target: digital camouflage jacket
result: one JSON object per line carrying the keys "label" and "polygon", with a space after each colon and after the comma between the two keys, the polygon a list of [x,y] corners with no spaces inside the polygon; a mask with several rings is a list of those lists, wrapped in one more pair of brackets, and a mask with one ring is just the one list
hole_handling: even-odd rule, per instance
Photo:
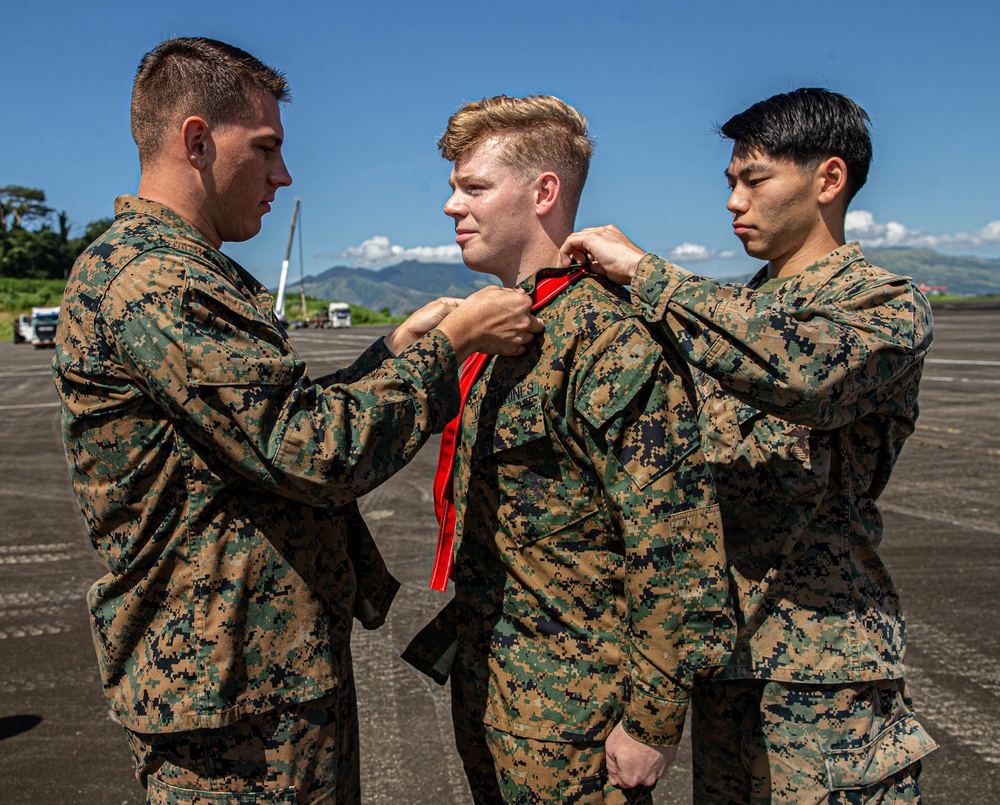
{"label": "digital camouflage jacket", "polygon": [[62,404],[62,429],[72,480],[93,545],[108,571],[88,592],[92,626],[107,698],[127,728],[152,733],[222,726],[245,716],[324,695],[348,678],[352,612],[371,627],[379,625],[398,585],[386,571],[354,501],[402,467],[430,435],[458,412],[457,369],[453,347],[440,333],[430,333],[393,360],[379,341],[345,371],[312,382],[274,315],[266,289],[169,209],[128,195],[117,200],[115,224],[79,257],[65,291],[53,369]]}
{"label": "digital camouflage jacket", "polygon": [[657,322],[695,368],[701,402],[700,423],[722,506],[727,555],[738,604],[739,632],[737,648],[723,676],[809,683],[844,683],[902,677],[905,629],[897,591],[878,553],[884,530],[877,503],[904,442],[916,425],[918,383],[933,331],[929,305],[912,281],[867,264],[857,244],[852,242],[781,283],[767,283],[764,269],[744,288],[693,275],[651,254],[641,259],[631,293],[647,321]]}
{"label": "digital camouflage jacket", "polygon": [[[457,653],[452,670],[452,689],[459,688],[467,716],[514,735],[554,741],[601,741],[621,719],[632,736],[649,743],[672,744],[679,742],[693,678],[723,663],[732,645],[734,630],[715,493],[701,447],[689,370],[671,350],[663,350],[619,291],[590,275],[578,281],[536,314],[546,327],[520,357],[494,358],[471,391],[464,410],[454,476],[456,509],[455,599],[451,607],[458,629]],[[530,293],[542,271],[521,284]]]}

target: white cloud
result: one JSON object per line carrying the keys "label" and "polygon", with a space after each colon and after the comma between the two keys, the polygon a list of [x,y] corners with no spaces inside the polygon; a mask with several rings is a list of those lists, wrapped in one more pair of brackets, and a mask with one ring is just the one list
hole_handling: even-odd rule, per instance
{"label": "white cloud", "polygon": [[366,240],[359,245],[351,247],[338,254],[323,253],[318,256],[347,262],[357,267],[370,268],[379,268],[400,263],[406,260],[413,260],[421,262],[462,263],[459,245],[403,247],[392,243],[387,236],[377,235]]}
{"label": "white cloud", "polygon": [[713,250],[699,244],[685,242],[671,249],[667,256],[670,261],[682,264],[705,261],[713,259],[728,259],[735,256],[735,252],[728,250]]}
{"label": "white cloud", "polygon": [[945,250],[975,249],[989,246],[1000,245],[1000,220],[989,223],[981,229],[950,234],[933,235],[909,228],[896,220],[885,223],[877,222],[871,212],[864,210],[848,211],[845,222],[847,240],[859,240],[864,247],[875,248],[899,246]]}

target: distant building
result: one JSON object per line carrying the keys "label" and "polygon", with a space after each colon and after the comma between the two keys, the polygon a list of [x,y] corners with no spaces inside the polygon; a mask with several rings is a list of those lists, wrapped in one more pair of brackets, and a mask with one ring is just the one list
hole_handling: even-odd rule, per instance
{"label": "distant building", "polygon": [[940,285],[930,285],[922,282],[917,285],[919,289],[925,296],[941,295],[947,293],[948,289],[948,286]]}

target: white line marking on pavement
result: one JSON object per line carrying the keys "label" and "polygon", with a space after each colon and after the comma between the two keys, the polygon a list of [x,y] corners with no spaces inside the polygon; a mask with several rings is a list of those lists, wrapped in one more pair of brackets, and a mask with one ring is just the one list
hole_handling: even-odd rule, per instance
{"label": "white line marking on pavement", "polygon": [[967,638],[955,632],[942,629],[923,622],[907,622],[907,643],[918,646],[922,658],[929,657],[953,674],[967,679],[992,695],[1000,698],[1000,670],[993,666],[993,662],[973,648],[969,647]]}
{"label": "white line marking on pavement", "polygon": [[74,603],[84,600],[84,594],[64,591],[58,592],[34,592],[0,593],[0,611],[9,610],[29,609]]}
{"label": "white line marking on pavement", "polygon": [[69,560],[76,558],[79,554],[69,551],[77,547],[72,543],[54,543],[48,544],[0,546],[0,565],[33,564]]}
{"label": "white line marking on pavement", "polygon": [[945,729],[950,736],[989,763],[1000,764],[1000,749],[990,736],[1000,735],[1000,720],[958,696],[933,683],[924,669],[907,664],[906,676],[909,689],[914,698],[918,718],[926,717]]}
{"label": "white line marking on pavement", "polygon": [[27,409],[57,407],[62,404],[59,402],[48,402],[46,403],[18,404],[12,405],[0,405],[0,410]]}
{"label": "white line marking on pavement", "polygon": [[978,360],[956,359],[931,358],[926,358],[925,363],[937,363],[948,364],[969,365],[996,366],[1000,366],[1000,361],[988,361]]}
{"label": "white line marking on pavement", "polygon": [[30,637],[34,637],[57,634],[70,630],[70,627],[63,623],[56,622],[44,624],[27,626],[16,628],[0,629],[0,640],[12,638]]}
{"label": "white line marking on pavement", "polygon": [[0,372],[0,378],[11,377],[40,377],[51,378],[52,374],[51,369],[46,368],[44,369],[20,371]]}
{"label": "white line marking on pavement", "polygon": [[74,543],[57,543],[35,544],[28,543],[16,545],[0,546],[0,555],[5,554],[30,553],[34,551],[47,551],[68,549],[76,546]]}
{"label": "white line marking on pavement", "polygon": [[1000,380],[991,379],[959,378],[943,376],[924,376],[921,381],[930,381],[951,382],[975,384],[1000,385]]}
{"label": "white line marking on pavement", "polygon": [[944,516],[916,510],[909,507],[879,501],[877,505],[880,510],[888,511],[921,519],[938,522],[970,530],[1000,535],[1000,528],[973,524],[954,519]]}
{"label": "white line marking on pavement", "polygon": [[33,564],[70,560],[75,558],[75,554],[66,553],[62,554],[58,553],[50,553],[48,554],[40,554],[20,556],[12,556],[0,557],[0,565]]}

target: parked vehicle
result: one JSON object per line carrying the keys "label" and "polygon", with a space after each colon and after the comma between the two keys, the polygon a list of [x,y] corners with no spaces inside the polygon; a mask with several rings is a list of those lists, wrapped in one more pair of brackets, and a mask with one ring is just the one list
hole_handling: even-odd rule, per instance
{"label": "parked vehicle", "polygon": [[60,307],[34,307],[29,314],[22,314],[15,324],[13,335],[13,343],[29,343],[38,348],[54,345]]}
{"label": "parked vehicle", "polygon": [[351,317],[349,304],[340,302],[329,303],[328,316],[330,324],[333,328],[351,328]]}

